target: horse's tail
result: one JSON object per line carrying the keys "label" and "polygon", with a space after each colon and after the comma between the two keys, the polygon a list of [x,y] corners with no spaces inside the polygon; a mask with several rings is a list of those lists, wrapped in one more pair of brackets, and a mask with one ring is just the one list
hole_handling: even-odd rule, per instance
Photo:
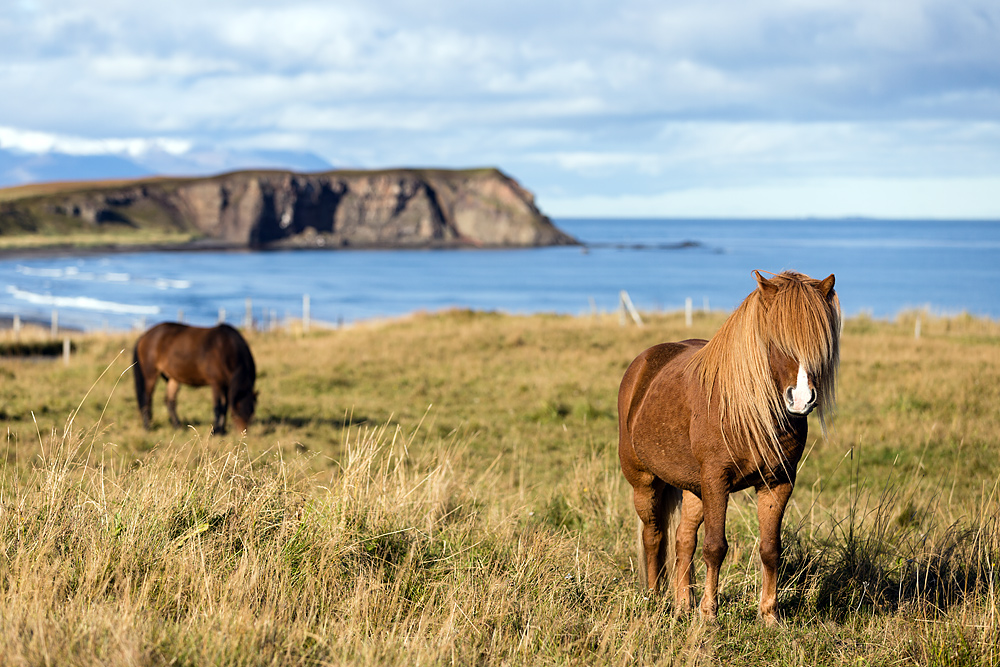
{"label": "horse's tail", "polygon": [[134,348],[133,357],[133,366],[132,366],[135,388],[137,403],[141,414],[145,417],[145,410],[148,403],[148,397],[146,391],[146,379],[141,365],[139,351],[139,342],[137,342]]}
{"label": "horse's tail", "polygon": [[[676,534],[680,519],[682,498],[683,493],[681,489],[667,484],[662,493],[658,516],[660,523],[659,528],[664,537],[662,549],[663,563],[660,582],[662,590],[672,579],[676,561]],[[644,588],[649,588],[648,574],[646,564],[645,548],[642,537],[643,527],[642,520],[637,517],[637,549],[640,581]]]}

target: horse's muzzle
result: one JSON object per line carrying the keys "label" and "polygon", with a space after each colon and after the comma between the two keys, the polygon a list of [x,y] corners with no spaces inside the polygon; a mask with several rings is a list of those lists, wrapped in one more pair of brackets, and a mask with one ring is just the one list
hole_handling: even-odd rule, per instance
{"label": "horse's muzzle", "polygon": [[817,400],[817,395],[815,389],[808,387],[808,393],[796,391],[795,387],[788,387],[785,392],[784,396],[785,406],[787,411],[792,414],[802,416],[806,416],[815,408]]}

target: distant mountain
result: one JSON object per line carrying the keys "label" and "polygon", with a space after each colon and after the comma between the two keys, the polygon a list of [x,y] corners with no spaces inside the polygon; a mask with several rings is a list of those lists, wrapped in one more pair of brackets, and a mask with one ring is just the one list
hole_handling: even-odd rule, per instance
{"label": "distant mountain", "polygon": [[168,177],[32,184],[0,190],[0,237],[24,236],[49,242],[69,237],[97,240],[104,238],[173,238],[180,242],[192,239],[248,248],[329,248],[508,247],[576,244],[576,240],[557,229],[536,207],[532,193],[496,168],[460,170],[425,169],[349,170],[303,173],[280,170],[248,170],[207,177]]}
{"label": "distant mountain", "polygon": [[129,159],[112,155],[103,155],[81,156],[58,153],[24,154],[0,149],[0,187],[30,183],[53,181],[74,181],[88,179],[108,179],[131,178],[151,175],[155,173]]}
{"label": "distant mountain", "polygon": [[328,162],[311,153],[305,152],[270,150],[250,151],[236,151],[197,147],[181,154],[151,150],[135,156],[109,154],[97,155],[72,155],[58,152],[30,153],[0,148],[0,187],[55,181],[109,180],[157,175],[206,176],[228,171],[248,169],[284,169],[302,172],[324,171],[333,168]]}

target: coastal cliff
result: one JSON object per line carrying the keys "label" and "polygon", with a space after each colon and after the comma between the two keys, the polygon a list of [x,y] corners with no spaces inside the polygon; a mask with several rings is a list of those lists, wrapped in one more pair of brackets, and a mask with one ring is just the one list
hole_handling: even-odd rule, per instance
{"label": "coastal cliff", "polygon": [[190,238],[255,249],[296,247],[355,248],[486,247],[516,247],[576,244],[575,240],[555,227],[537,208],[532,194],[497,169],[455,170],[398,169],[375,171],[336,171],[307,174],[282,171],[244,171],[203,178],[157,178],[101,183],[46,184],[0,190],[0,236],[31,235],[51,236],[141,232],[186,235]]}

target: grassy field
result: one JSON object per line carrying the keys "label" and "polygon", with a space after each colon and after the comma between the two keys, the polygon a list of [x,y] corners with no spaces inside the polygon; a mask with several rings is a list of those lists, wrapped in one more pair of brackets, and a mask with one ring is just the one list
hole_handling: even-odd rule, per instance
{"label": "grassy field", "polygon": [[839,412],[826,439],[814,425],[784,527],[785,551],[779,591],[784,627],[771,631],[757,622],[756,520],[752,492],[733,496],[727,529],[731,548],[723,570],[718,624],[674,615],[667,601],[644,594],[635,575],[635,516],[617,464],[616,391],[623,371],[637,353],[658,341],[711,336],[725,315],[701,313],[687,329],[682,314],[649,314],[646,327],[620,326],[616,317],[511,316],[459,311],[324,331],[252,333],[261,402],[249,435],[210,437],[211,407],[207,389],[182,388],[178,410],[188,429],[170,430],[158,386],[152,433],[141,430],[129,368],[135,335],[78,335],[72,361],[0,359],[0,414],[6,427],[5,462],[0,478],[0,664],[168,665],[362,664],[1000,664],[1000,572],[1000,323],[967,317],[922,318],[920,339],[914,337],[914,314],[887,321],[849,318],[843,335]]}

